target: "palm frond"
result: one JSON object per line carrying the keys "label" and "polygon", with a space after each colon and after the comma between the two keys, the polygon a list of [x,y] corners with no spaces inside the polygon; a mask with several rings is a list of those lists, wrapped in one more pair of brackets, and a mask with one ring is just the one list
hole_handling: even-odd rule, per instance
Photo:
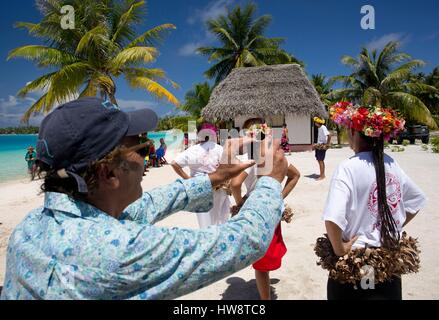
{"label": "palm frond", "polygon": [[216,36],[219,38],[225,43],[226,43],[231,46],[232,46],[236,49],[240,48],[239,47],[239,46],[226,29],[222,28],[217,28],[212,31],[216,34]]}
{"label": "palm frond", "polygon": [[108,32],[107,28],[103,25],[98,25],[98,26],[89,31],[82,37],[77,46],[76,50],[76,54],[80,54],[88,48],[93,44],[97,47],[110,44],[108,42],[107,35],[108,37]]}
{"label": "palm frond", "polygon": [[21,89],[19,91],[17,94],[18,97],[23,98],[30,92],[36,91],[39,90],[47,90],[47,89],[51,82],[53,77],[56,73],[57,72],[53,72],[42,76],[31,82]]}
{"label": "palm frond", "polygon": [[412,120],[427,125],[433,129],[437,129],[438,127],[436,123],[432,117],[430,112],[423,102],[415,96],[405,92],[391,92],[386,95],[386,101],[387,105],[396,109],[408,120]]}
{"label": "palm frond", "polygon": [[29,119],[34,115],[43,112],[45,108],[46,98],[47,94],[45,94],[42,96],[30,107],[28,109],[23,115],[21,119],[21,122],[27,124],[29,123]]}
{"label": "palm frond", "polygon": [[127,48],[134,47],[140,45],[153,46],[158,43],[160,43],[163,41],[164,37],[167,33],[168,32],[173,29],[176,29],[176,26],[172,24],[164,24],[157,26],[147,31],[127,45]]}
{"label": "palm frond", "polygon": [[151,47],[130,47],[125,49],[117,54],[115,58],[109,63],[109,67],[114,70],[118,70],[123,67],[132,65],[133,64],[145,63],[149,63],[154,61],[158,53],[156,48]]}
{"label": "palm frond", "polygon": [[159,99],[165,99],[169,102],[177,106],[180,104],[177,98],[165,88],[157,82],[150,79],[146,77],[135,77],[137,76],[132,77],[127,74],[126,78],[130,86],[134,88],[139,88],[144,89]]}
{"label": "palm frond", "polygon": [[77,61],[76,57],[72,55],[57,49],[39,45],[27,45],[29,46],[24,46],[11,50],[6,60],[9,60],[15,58],[23,58],[32,61],[36,62],[39,67],[60,66],[71,63]]}
{"label": "palm frond", "polygon": [[117,23],[116,29],[113,34],[111,41],[114,43],[119,43],[122,38],[122,36],[126,36],[131,33],[131,29],[130,31],[129,28],[130,23],[135,22],[137,21],[136,9],[140,9],[145,5],[145,1],[134,2],[131,6],[129,6],[128,10],[121,15],[118,20]]}
{"label": "palm frond", "polygon": [[341,58],[341,62],[345,65],[351,66],[357,68],[358,68],[360,64],[358,60],[353,57],[346,55]]}
{"label": "palm frond", "polygon": [[70,100],[78,95],[80,86],[85,82],[90,71],[90,65],[86,63],[82,62],[77,62],[63,67],[53,75],[47,94],[45,101],[45,111],[49,111],[57,102],[59,104]]}
{"label": "palm frond", "polygon": [[367,105],[381,105],[382,97],[381,91],[377,89],[372,87],[370,87],[366,89],[363,95],[363,103]]}

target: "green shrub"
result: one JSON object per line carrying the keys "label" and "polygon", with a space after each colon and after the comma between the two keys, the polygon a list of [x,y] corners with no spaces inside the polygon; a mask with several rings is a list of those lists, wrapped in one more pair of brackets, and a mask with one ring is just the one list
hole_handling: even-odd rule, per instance
{"label": "green shrub", "polygon": [[384,148],[387,149],[389,148],[390,144],[389,142],[385,141],[384,144]]}
{"label": "green shrub", "polygon": [[421,147],[423,151],[428,151],[429,150],[429,146],[426,144],[422,144]]}
{"label": "green shrub", "polygon": [[439,153],[439,145],[433,145],[432,148],[431,148],[434,153]]}
{"label": "green shrub", "polygon": [[405,148],[400,146],[392,146],[391,151],[394,152],[401,152],[405,151]]}
{"label": "green shrub", "polygon": [[410,145],[410,141],[408,140],[403,140],[402,143],[403,146],[407,146]]}
{"label": "green shrub", "polygon": [[439,128],[439,115],[434,115],[432,116],[436,123]]}
{"label": "green shrub", "polygon": [[439,146],[439,137],[435,137],[431,139],[430,142],[433,146]]}

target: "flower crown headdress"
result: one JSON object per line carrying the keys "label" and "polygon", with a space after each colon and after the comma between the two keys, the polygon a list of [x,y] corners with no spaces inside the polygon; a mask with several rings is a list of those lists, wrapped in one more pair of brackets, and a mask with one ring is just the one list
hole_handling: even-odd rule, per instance
{"label": "flower crown headdress", "polygon": [[250,126],[247,131],[250,135],[250,136],[255,137],[262,133],[266,135],[268,135],[271,131],[270,127],[268,127],[265,123],[263,124],[255,124]]}
{"label": "flower crown headdress", "polygon": [[332,120],[337,124],[361,132],[366,136],[376,138],[382,135],[385,141],[387,141],[398,136],[400,132],[404,130],[405,120],[399,117],[393,109],[376,106],[371,106],[367,107],[361,106],[355,106],[349,102],[339,102],[330,107],[330,115]]}

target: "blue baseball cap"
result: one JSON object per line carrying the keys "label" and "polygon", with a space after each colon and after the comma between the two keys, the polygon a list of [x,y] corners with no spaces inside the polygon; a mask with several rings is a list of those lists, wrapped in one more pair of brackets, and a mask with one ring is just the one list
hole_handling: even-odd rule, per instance
{"label": "blue baseball cap", "polygon": [[135,136],[155,129],[158,119],[156,113],[149,109],[143,109],[131,112],[122,112],[118,106],[108,101],[93,97],[86,97],[69,102],[58,107],[43,119],[40,127],[37,148],[37,159],[57,171],[61,178],[73,177],[78,185],[78,191],[82,193],[88,193],[87,186],[83,178],[78,175],[92,162],[103,158],[119,145],[123,137]]}

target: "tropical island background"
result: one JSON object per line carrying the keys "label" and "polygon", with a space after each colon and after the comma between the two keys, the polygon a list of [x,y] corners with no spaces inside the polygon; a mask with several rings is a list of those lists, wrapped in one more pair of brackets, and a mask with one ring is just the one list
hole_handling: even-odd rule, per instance
{"label": "tropical island background", "polygon": [[[344,99],[366,104],[381,104],[394,107],[411,123],[425,124],[435,131],[439,126],[439,25],[435,16],[439,8],[437,1],[427,0],[416,2],[369,1],[376,11],[376,30],[363,30],[360,25],[362,1],[248,1],[228,0],[206,1],[73,0],[24,0],[8,3],[8,9],[1,12],[0,27],[1,76],[0,83],[0,134],[36,134],[43,116],[63,102],[82,96],[100,96],[115,102],[126,112],[147,106],[157,112],[161,118],[158,128],[157,140],[166,130],[175,129],[187,130],[188,120],[201,121],[201,111],[207,103],[213,88],[235,68],[277,64],[298,63],[303,67],[325,105]],[[24,149],[35,137],[2,137],[0,149],[0,165],[15,176],[13,167],[20,171],[26,164],[16,161],[24,157]],[[60,29],[60,8],[68,3],[75,8],[75,29]]]}

